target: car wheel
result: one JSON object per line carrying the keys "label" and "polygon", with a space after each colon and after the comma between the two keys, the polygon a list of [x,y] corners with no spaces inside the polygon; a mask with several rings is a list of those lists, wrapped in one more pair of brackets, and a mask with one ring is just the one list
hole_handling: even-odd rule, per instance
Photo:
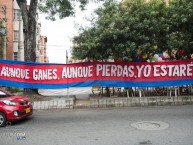
{"label": "car wheel", "polygon": [[0,127],[5,126],[7,119],[5,115],[3,114],[5,113],[0,112]]}

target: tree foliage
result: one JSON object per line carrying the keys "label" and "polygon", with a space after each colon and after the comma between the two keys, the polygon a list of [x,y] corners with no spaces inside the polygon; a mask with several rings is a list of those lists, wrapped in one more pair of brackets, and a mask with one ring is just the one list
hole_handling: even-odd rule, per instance
{"label": "tree foliage", "polygon": [[[188,58],[190,53],[193,53],[192,47],[193,37],[192,38],[193,33],[191,32],[193,25],[193,16],[193,2],[190,0],[171,0],[169,4],[166,3],[165,0],[153,0],[146,2],[143,0],[126,0],[120,4],[114,1],[106,1],[103,6],[96,11],[97,17],[93,23],[92,28],[86,29],[73,39],[76,45],[72,48],[72,54],[75,59],[105,60],[107,60],[110,56],[115,60],[119,59],[139,57],[139,52],[141,56],[147,52],[147,55],[152,54],[159,53],[163,52],[167,50],[170,53],[174,48],[177,52],[177,59]],[[186,55],[182,55],[179,53],[181,50],[185,51]],[[93,51],[95,55],[92,54]]]}
{"label": "tree foliage", "polygon": [[[97,15],[101,18],[94,20],[97,22],[93,22],[93,24],[94,26],[85,30],[78,36],[74,38],[75,48],[73,52],[73,56],[79,59],[99,60],[103,60],[107,59],[112,52],[112,48],[107,46],[111,46],[111,37],[114,35],[110,33],[114,33],[113,25],[108,25],[113,23],[117,16],[116,7],[116,3],[112,3],[112,5],[111,6],[109,2],[107,2],[103,5],[107,8],[106,9],[100,8],[96,11]],[[111,15],[110,13],[109,15],[109,11],[112,11]],[[106,51],[105,49],[106,47]]]}
{"label": "tree foliage", "polygon": [[[58,15],[60,19],[73,15],[74,11],[74,5],[73,5],[75,1],[74,2],[70,0],[30,0],[30,4],[28,9],[27,2],[27,0],[17,0],[17,2],[21,10],[22,18],[23,19],[24,37],[25,38],[24,43],[25,61],[36,61],[36,36],[37,10],[39,4],[39,10],[42,12],[47,14],[48,16],[45,18],[52,20],[56,20],[56,18]],[[85,5],[86,5],[88,1],[86,0],[79,0],[80,4],[80,7],[83,9]]]}
{"label": "tree foliage", "polygon": [[[177,48],[178,51],[184,49],[184,50],[186,54],[188,58],[189,56],[187,55],[193,53],[193,32],[192,34],[193,26],[193,1],[189,0],[175,0],[171,1],[168,11],[169,31],[169,32],[167,36],[168,39],[167,44],[170,48]],[[177,56],[180,58],[181,58],[181,56]]]}
{"label": "tree foliage", "polygon": [[[36,60],[36,37],[37,17],[37,13],[38,1],[40,5],[39,7],[41,11],[48,14],[47,18],[51,20],[56,20],[55,16],[56,17],[59,16],[59,18],[64,18],[69,16],[73,14],[73,8],[72,1],[70,0],[39,0],[41,1],[35,0],[30,0],[30,4],[28,8],[27,4],[27,0],[17,0],[17,2],[20,8],[23,21],[24,37],[24,51],[25,61],[30,61],[35,62]],[[83,8],[86,4],[87,0],[79,0],[80,2],[80,7]],[[36,88],[35,90],[25,89],[25,92],[28,93],[34,92],[37,93],[37,92]]]}
{"label": "tree foliage", "polygon": [[75,13],[75,9],[74,9],[76,4],[77,4],[78,1],[79,3],[79,8],[80,6],[81,10],[84,10],[85,8],[85,6],[88,2],[88,0],[78,0],[80,1],[73,0],[75,1],[71,0],[41,0],[41,1],[38,6],[40,12],[46,13],[47,15],[47,17],[45,18],[52,20],[56,20],[56,16],[57,16],[61,19],[62,19],[69,16],[73,15]]}

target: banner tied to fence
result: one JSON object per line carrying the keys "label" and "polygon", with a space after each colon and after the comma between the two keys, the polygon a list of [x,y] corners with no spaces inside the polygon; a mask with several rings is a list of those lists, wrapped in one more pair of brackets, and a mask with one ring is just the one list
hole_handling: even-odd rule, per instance
{"label": "banner tied to fence", "polygon": [[59,88],[76,87],[88,87],[94,85],[108,86],[115,87],[147,87],[170,86],[179,86],[184,85],[193,84],[193,60],[178,60],[159,62],[89,62],[69,64],[38,63],[17,61],[4,60],[0,60],[0,86],[6,86],[22,88],[53,89]]}

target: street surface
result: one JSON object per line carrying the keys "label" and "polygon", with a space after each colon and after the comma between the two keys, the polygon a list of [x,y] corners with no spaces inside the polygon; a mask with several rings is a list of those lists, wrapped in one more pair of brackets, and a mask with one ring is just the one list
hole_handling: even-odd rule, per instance
{"label": "street surface", "polygon": [[[33,115],[25,120],[13,123],[6,127],[0,128],[0,145],[71,145],[193,145],[193,106],[189,106],[145,107],[134,107],[119,109],[116,108],[112,109],[106,109],[70,110],[63,110],[35,111]],[[132,126],[135,122],[145,121],[146,122],[143,129],[138,129]],[[165,124],[164,128],[159,128],[159,125],[155,123],[150,124],[146,123],[149,121],[152,122],[161,122]]]}

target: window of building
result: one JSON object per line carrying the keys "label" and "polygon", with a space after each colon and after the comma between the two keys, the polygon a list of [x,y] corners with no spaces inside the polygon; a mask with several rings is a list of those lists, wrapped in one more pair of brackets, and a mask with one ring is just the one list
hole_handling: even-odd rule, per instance
{"label": "window of building", "polygon": [[14,60],[18,60],[18,52],[14,52]]}
{"label": "window of building", "polygon": [[14,20],[20,20],[20,10],[18,9],[14,9],[14,13],[13,17],[14,15]]}
{"label": "window of building", "polygon": [[19,39],[19,31],[15,30],[14,33],[14,41],[18,41]]}

